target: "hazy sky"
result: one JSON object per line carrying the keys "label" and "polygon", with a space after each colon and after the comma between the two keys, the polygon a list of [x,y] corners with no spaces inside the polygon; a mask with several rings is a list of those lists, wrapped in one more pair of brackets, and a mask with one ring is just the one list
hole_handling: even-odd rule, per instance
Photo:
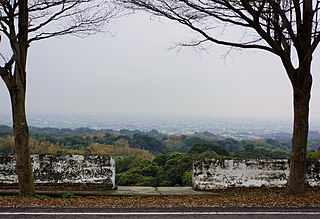
{"label": "hazy sky", "polygon": [[[179,52],[167,49],[177,41],[185,40],[193,36],[189,30],[178,24],[164,20],[160,22],[150,19],[145,13],[120,19],[111,29],[115,36],[102,34],[82,39],[74,37],[66,37],[38,42],[31,45],[29,54],[28,73],[27,108],[28,114],[103,114],[116,113],[128,115],[144,114],[153,115],[183,115],[224,117],[291,119],[292,115],[292,95],[291,86],[279,59],[275,56],[266,52],[256,50],[244,51],[234,51],[225,59],[228,48],[214,45],[207,51],[200,55],[190,48],[186,48]],[[319,52],[314,57],[314,82],[311,109],[311,119],[319,118],[320,103]],[[10,107],[8,94],[3,82],[0,83],[1,115],[10,112]]]}

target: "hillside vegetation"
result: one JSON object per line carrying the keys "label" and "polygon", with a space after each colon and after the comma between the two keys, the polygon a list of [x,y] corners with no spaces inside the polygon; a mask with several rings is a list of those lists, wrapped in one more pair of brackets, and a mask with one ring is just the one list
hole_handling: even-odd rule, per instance
{"label": "hillside vegetation", "polygon": [[[30,127],[30,135],[31,133],[30,145],[32,153],[37,154],[103,154],[116,156],[117,185],[124,185],[149,186],[191,186],[192,162],[194,158],[289,158],[291,146],[289,139],[270,139],[270,138],[255,140],[237,140],[230,138],[223,138],[207,132],[188,135],[166,135],[154,130],[148,132],[144,132],[136,130],[96,130],[87,128],[71,129],[43,128]],[[14,154],[14,147],[12,133],[12,128],[5,126],[0,126],[0,153],[5,154]],[[313,138],[310,143],[314,149],[320,147],[320,139]],[[320,151],[312,151],[309,149],[309,157],[316,158],[320,156]]]}

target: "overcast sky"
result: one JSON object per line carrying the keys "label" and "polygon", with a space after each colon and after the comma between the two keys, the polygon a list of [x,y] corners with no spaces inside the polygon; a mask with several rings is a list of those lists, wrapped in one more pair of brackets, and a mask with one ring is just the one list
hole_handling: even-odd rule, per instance
{"label": "overcast sky", "polygon": [[[241,118],[253,118],[290,119],[292,115],[292,95],[291,86],[279,59],[275,56],[263,51],[232,51],[227,58],[222,57],[228,52],[228,48],[214,45],[207,51],[200,55],[190,48],[186,48],[179,52],[167,49],[177,41],[185,40],[193,36],[189,30],[176,23],[165,21],[160,22],[150,19],[145,13],[120,19],[111,29],[114,35],[102,34],[82,39],[74,37],[65,37],[58,39],[52,39],[34,43],[30,48],[28,68],[27,110],[29,114],[54,114],[89,115],[114,113],[128,115],[160,115],[171,116],[182,115]],[[314,82],[311,109],[311,119],[319,118],[320,102],[319,53],[316,53],[313,64]],[[0,84],[1,114],[7,114],[10,110],[8,93],[2,81]]]}

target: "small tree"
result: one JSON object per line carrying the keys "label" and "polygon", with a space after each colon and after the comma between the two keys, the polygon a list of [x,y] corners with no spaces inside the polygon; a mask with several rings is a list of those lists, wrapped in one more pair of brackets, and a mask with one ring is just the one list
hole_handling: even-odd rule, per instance
{"label": "small tree", "polygon": [[[200,46],[207,42],[244,49],[261,49],[272,53],[276,55],[280,58],[292,85],[293,91],[293,96],[294,116],[291,160],[288,187],[289,192],[294,193],[299,193],[304,192],[307,139],[308,135],[310,93],[312,85],[312,77],[311,70],[312,56],[320,41],[319,29],[320,31],[319,19],[320,1],[310,0],[198,0],[120,0],[126,8],[148,11],[154,15],[168,18],[188,27],[199,34],[199,38],[191,40],[189,43],[182,43],[181,46]],[[228,31],[233,32],[232,35],[220,33]],[[236,35],[242,31],[242,36]]]}
{"label": "small tree", "polygon": [[87,36],[102,31],[105,23],[116,16],[116,9],[106,0],[7,0],[0,0],[0,33],[3,38],[2,43],[8,43],[9,51],[0,51],[2,60],[0,70],[0,74],[8,89],[10,96],[12,108],[13,123],[16,157],[17,171],[20,195],[34,195],[35,191],[30,156],[29,143],[29,134],[25,110],[26,80],[26,70],[28,49],[32,42],[50,38],[69,34],[81,36]]}

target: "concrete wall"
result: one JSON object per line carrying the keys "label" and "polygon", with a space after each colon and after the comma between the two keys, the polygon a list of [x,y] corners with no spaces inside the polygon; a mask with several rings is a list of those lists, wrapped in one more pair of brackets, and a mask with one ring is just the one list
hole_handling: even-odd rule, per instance
{"label": "concrete wall", "polygon": [[[286,185],[289,173],[289,163],[288,159],[214,159],[200,159],[193,162],[193,188],[196,190],[205,190],[222,189],[232,187],[261,187],[265,186],[270,187],[285,187]],[[320,186],[320,181],[319,160],[308,161],[306,173],[306,182],[311,186]]]}
{"label": "concrete wall", "polygon": [[[107,189],[115,187],[115,159],[109,156],[95,155],[86,156],[80,155],[32,155],[32,161],[35,180],[35,183],[43,184],[58,183],[90,183],[103,185]],[[0,183],[5,184],[10,184],[17,183],[17,177],[15,169],[16,162],[14,155],[0,155]]]}

